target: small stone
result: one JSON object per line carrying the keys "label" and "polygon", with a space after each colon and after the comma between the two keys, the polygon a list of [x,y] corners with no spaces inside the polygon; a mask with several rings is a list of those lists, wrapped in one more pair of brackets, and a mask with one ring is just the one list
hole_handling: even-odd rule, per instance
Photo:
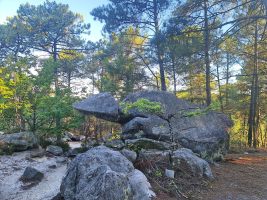
{"label": "small stone", "polygon": [[47,167],[51,169],[56,169],[57,168],[56,164],[52,164]]}
{"label": "small stone", "polygon": [[176,171],[172,170],[165,169],[165,176],[170,178],[174,178],[175,174],[175,172]]}
{"label": "small stone", "polygon": [[44,176],[44,174],[36,169],[31,167],[27,167],[24,172],[22,176],[20,178],[21,181],[26,182],[40,182]]}
{"label": "small stone", "polygon": [[121,150],[121,152],[126,158],[132,162],[135,162],[137,158],[137,156],[136,152],[126,149],[122,149],[124,150]]}
{"label": "small stone", "polygon": [[67,162],[67,158],[63,157],[60,157],[56,158],[56,163],[58,163],[62,164]]}
{"label": "small stone", "polygon": [[30,153],[30,156],[31,158],[42,157],[45,155],[45,150],[41,149],[40,150],[34,151]]}
{"label": "small stone", "polygon": [[56,156],[59,156],[63,154],[63,149],[61,147],[53,145],[49,145],[46,149],[46,152],[50,153]]}

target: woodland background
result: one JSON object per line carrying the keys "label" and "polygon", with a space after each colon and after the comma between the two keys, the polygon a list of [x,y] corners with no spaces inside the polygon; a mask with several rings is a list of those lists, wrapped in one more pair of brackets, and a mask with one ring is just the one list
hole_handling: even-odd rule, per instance
{"label": "woodland background", "polygon": [[60,138],[65,131],[72,131],[86,136],[95,135],[102,135],[110,131],[119,131],[115,125],[93,118],[86,118],[73,110],[72,103],[89,95],[100,92],[110,92],[119,100],[123,98],[129,93],[143,89],[156,90],[166,90],[173,93],[178,97],[225,113],[233,120],[235,125],[230,132],[232,146],[241,147],[251,146],[256,147],[266,147],[267,141],[267,55],[266,12],[265,1],[246,0],[109,0],[108,4],[95,8],[91,13],[92,17],[104,23],[103,34],[103,39],[97,42],[86,41],[86,34],[90,34],[90,24],[85,24],[80,14],[72,12],[67,5],[49,1],[37,6],[26,4],[20,6],[15,16],[10,16],[6,23],[0,25],[0,130],[7,133],[26,130],[31,130],[43,138],[54,136]]}

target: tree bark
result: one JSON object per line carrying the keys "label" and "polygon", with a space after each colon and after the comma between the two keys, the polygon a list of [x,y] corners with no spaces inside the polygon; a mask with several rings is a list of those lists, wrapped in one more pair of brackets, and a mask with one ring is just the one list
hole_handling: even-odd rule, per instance
{"label": "tree bark", "polygon": [[177,90],[176,79],[175,64],[175,59],[173,55],[171,59],[172,61],[172,67],[173,75],[174,89],[174,94],[176,95]]}
{"label": "tree bark", "polygon": [[[56,66],[55,66],[54,70],[55,86],[55,95],[58,96],[59,96],[59,87],[58,74],[58,70],[57,66]],[[59,112],[56,112],[56,117],[55,115],[56,120],[55,118],[56,126],[57,130],[60,131],[61,125],[61,120],[59,114]],[[58,44],[54,43],[53,48],[53,58],[55,65],[56,65],[57,59],[57,45]],[[61,136],[58,132],[57,137],[57,141],[58,143],[61,139]]]}
{"label": "tree bark", "polygon": [[219,67],[217,63],[216,67],[217,75],[217,79],[219,94],[219,98],[220,104],[221,112],[224,112],[223,101],[221,87],[220,78]]}
{"label": "tree bark", "polygon": [[250,104],[249,115],[248,123],[249,127],[248,132],[248,144],[251,148],[253,141],[253,147],[257,148],[256,147],[257,143],[256,136],[257,129],[256,122],[256,116],[258,89],[258,43],[257,45],[258,39],[258,27],[257,22],[256,20],[255,31],[255,36],[254,34],[255,39],[254,44],[254,64],[252,77],[251,92]]}
{"label": "tree bark", "polygon": [[226,107],[228,107],[229,101],[229,81],[230,75],[229,71],[230,65],[230,57],[229,52],[227,52],[226,57],[226,82],[225,97]]}
{"label": "tree bark", "polygon": [[210,68],[209,51],[209,45],[210,47],[209,40],[209,34],[208,13],[208,9],[207,5],[208,1],[206,0],[204,2],[204,32],[205,50],[205,58],[206,76],[206,103],[208,107],[211,103],[211,94],[210,77]]}
{"label": "tree bark", "polygon": [[161,41],[159,39],[160,33],[159,26],[158,11],[158,7],[157,0],[153,0],[153,14],[155,27],[156,45],[156,50],[157,56],[160,72],[161,85],[161,89],[162,91],[166,91],[166,85],[165,78],[164,67],[163,56],[164,54],[161,45]]}

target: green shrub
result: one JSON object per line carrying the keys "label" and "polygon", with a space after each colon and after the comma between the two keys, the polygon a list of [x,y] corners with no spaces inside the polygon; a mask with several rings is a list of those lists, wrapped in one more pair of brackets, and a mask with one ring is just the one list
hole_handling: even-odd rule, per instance
{"label": "green shrub", "polygon": [[12,155],[14,153],[14,149],[13,145],[9,144],[3,143],[0,142],[0,155]]}
{"label": "green shrub", "polygon": [[45,139],[40,139],[39,143],[42,148],[46,148],[48,146],[54,144],[52,142]]}
{"label": "green shrub", "polygon": [[163,113],[163,109],[161,103],[159,102],[154,102],[144,98],[141,98],[136,101],[132,103],[128,102],[123,102],[119,105],[122,107],[123,111],[124,114],[128,114],[130,110],[135,109],[139,110],[137,111],[145,112],[153,114],[161,114]]}

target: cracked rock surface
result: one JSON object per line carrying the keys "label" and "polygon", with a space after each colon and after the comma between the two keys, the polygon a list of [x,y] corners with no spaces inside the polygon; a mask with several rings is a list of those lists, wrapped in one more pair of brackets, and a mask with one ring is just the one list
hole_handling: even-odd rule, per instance
{"label": "cracked rock surface", "polygon": [[149,200],[155,195],[151,188],[150,184],[144,174],[140,171],[135,169],[132,163],[118,151],[115,151],[104,146],[100,146],[91,149],[86,152],[79,155],[72,161],[68,167],[66,175],[63,180],[60,188],[61,194],[65,200],[93,200],[97,199],[114,200],[122,200],[126,199],[133,200]]}

